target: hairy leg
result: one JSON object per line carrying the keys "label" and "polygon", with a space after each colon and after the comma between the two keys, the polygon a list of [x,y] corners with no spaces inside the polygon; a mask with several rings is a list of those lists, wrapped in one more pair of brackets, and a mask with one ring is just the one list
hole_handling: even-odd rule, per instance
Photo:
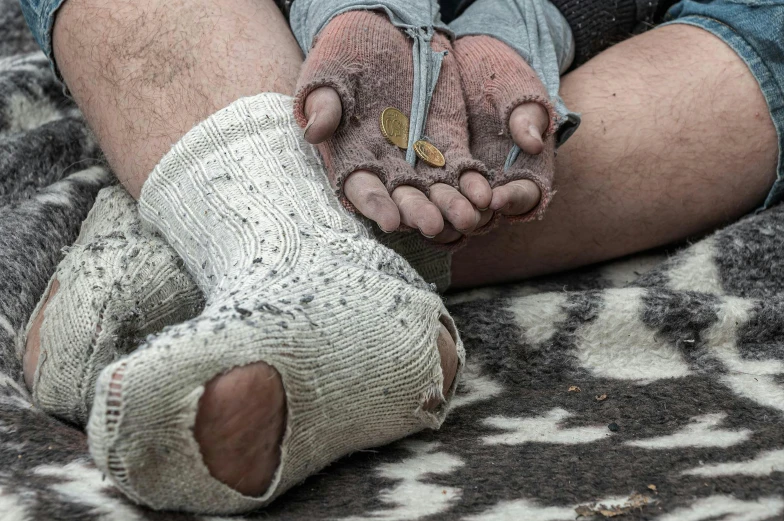
{"label": "hairy leg", "polygon": [[[68,86],[98,138],[102,148],[120,181],[134,198],[138,198],[149,173],[169,148],[198,122],[241,97],[272,91],[292,95],[302,57],[284,19],[271,0],[200,0],[193,2],[162,0],[142,0],[131,2],[96,0],[68,0],[61,9],[54,28],[54,52],[59,67]],[[279,445],[286,421],[285,394],[280,377],[274,368],[261,362],[229,371],[209,382],[201,399],[194,432],[205,461],[213,476],[246,495],[260,495],[266,490],[280,459]],[[457,364],[455,343],[444,328],[438,343],[445,375],[444,388],[449,389]],[[38,362],[40,316],[30,334],[24,368],[30,382]],[[253,401],[246,400],[249,395],[259,397]],[[437,407],[438,399],[427,405]],[[57,291],[56,281],[51,294]]]}
{"label": "hairy leg", "polygon": [[559,151],[556,167],[556,196],[542,221],[516,226],[504,226],[486,236],[473,238],[453,259],[453,285],[463,287],[511,281],[590,264],[696,236],[734,220],[760,206],[774,181],[778,156],[776,132],[756,80],[742,60],[717,37],[701,29],[684,25],[669,25],[647,32],[613,47],[563,78],[561,94],[568,105],[584,116],[581,128]]}
{"label": "hairy leg", "polygon": [[53,36],[55,57],[66,83],[94,131],[117,176],[132,195],[137,199],[142,185],[155,165],[174,143],[197,123],[240,97],[266,92],[292,94],[302,60],[300,51],[281,14],[271,0],[184,1],[142,0],[131,2],[96,0],[68,0],[57,15]]}

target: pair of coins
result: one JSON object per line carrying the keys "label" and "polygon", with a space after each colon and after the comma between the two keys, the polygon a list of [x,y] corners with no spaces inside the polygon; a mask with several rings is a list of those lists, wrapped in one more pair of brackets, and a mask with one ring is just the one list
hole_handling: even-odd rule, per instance
{"label": "pair of coins", "polygon": [[[392,144],[406,151],[408,147],[409,131],[409,119],[399,110],[392,107],[388,107],[383,110],[380,118],[380,127],[382,135]],[[418,140],[413,145],[414,151],[420,159],[430,166],[439,168],[445,166],[445,159],[442,153],[432,144],[424,140]]]}

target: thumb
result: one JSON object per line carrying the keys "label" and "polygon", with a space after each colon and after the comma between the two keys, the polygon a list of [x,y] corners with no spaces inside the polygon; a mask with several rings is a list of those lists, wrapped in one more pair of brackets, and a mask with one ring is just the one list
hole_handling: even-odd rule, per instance
{"label": "thumb", "polygon": [[549,116],[547,110],[539,103],[532,101],[523,103],[517,106],[512,112],[509,119],[509,128],[514,142],[525,152],[532,155],[540,154],[544,148],[543,137],[549,126]]}
{"label": "thumb", "polygon": [[322,86],[312,91],[306,98],[304,106],[304,112],[307,119],[307,123],[304,133],[306,141],[312,144],[318,144],[330,138],[336,131],[340,123],[342,115],[342,106],[340,98],[337,92],[333,88],[326,86]]}

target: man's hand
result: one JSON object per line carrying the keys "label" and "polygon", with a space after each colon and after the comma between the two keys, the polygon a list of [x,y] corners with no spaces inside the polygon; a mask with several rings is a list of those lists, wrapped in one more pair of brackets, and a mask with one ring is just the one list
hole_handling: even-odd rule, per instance
{"label": "man's hand", "polygon": [[391,232],[403,226],[417,229],[424,235],[440,242],[452,242],[473,231],[491,217],[477,210],[488,208],[492,199],[492,190],[482,171],[484,167],[470,156],[467,119],[456,59],[447,38],[439,34],[434,35],[432,45],[434,51],[447,51],[431,103],[424,134],[431,143],[443,153],[446,163],[443,168],[432,167],[419,160],[414,168],[405,161],[405,151],[386,140],[379,129],[379,118],[385,107],[395,107],[408,116],[412,103],[413,75],[412,41],[383,14],[366,11],[352,11],[334,18],[319,35],[303,68],[299,83],[295,110],[308,142],[318,145],[333,184],[346,205],[378,223],[382,230]]}
{"label": "man's hand", "polygon": [[[471,151],[474,157],[483,162],[490,171],[493,194],[489,208],[513,221],[527,220],[541,215],[551,198],[554,169],[554,112],[545,88],[525,60],[506,44],[489,36],[466,36],[457,40],[455,48],[466,98],[471,138]],[[522,151],[514,162],[506,169],[505,164],[513,144],[517,144]]]}

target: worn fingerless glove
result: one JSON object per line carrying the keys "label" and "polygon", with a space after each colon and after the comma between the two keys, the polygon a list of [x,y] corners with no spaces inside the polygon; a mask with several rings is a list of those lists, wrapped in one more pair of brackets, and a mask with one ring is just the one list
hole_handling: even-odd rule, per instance
{"label": "worn fingerless glove", "polygon": [[[559,73],[570,65],[572,38],[567,23],[555,7],[544,0],[477,0],[451,26],[458,38],[455,45],[468,112],[472,155],[484,163],[490,171],[491,184],[494,188],[518,180],[531,180],[540,189],[539,203],[526,214],[506,218],[512,221],[523,221],[541,217],[553,194],[554,160],[556,145],[565,141],[579,124],[579,116],[567,109],[558,94],[560,84]],[[532,155],[523,152],[514,144],[509,127],[510,115],[517,106],[528,101],[538,103],[548,112],[550,123],[543,136],[544,148],[540,154]],[[494,225],[492,221],[479,232],[485,232]]]}
{"label": "worn fingerless glove", "polygon": [[[488,36],[469,36],[457,40],[455,47],[467,102],[472,155],[490,168],[490,181],[493,188],[518,180],[527,179],[535,183],[541,192],[539,203],[530,211],[522,215],[505,217],[510,221],[519,222],[541,217],[552,196],[554,169],[556,114],[546,89],[535,73],[515,51],[501,41]],[[550,124],[543,137],[544,149],[539,155],[526,154],[513,145],[509,127],[510,115],[517,106],[527,102],[539,103],[550,115]]]}
{"label": "worn fingerless glove", "polygon": [[[470,157],[465,108],[457,66],[451,44],[445,36],[435,32],[429,45],[435,53],[443,53],[438,82],[431,97],[425,96],[415,99],[412,79],[415,75],[411,39],[400,29],[391,24],[385,14],[369,11],[354,11],[338,15],[320,34],[303,67],[295,101],[295,115],[301,127],[308,123],[304,111],[305,99],[314,90],[325,85],[334,88],[342,99],[343,119],[336,133],[318,147],[329,173],[330,181],[347,207],[353,209],[343,194],[343,182],[355,170],[366,170],[375,173],[390,192],[402,185],[414,186],[426,194],[433,183],[445,183],[458,188],[459,175],[469,169],[483,170],[483,166]],[[418,109],[427,116],[423,136],[444,155],[444,167],[431,166],[422,160],[410,162],[414,157],[412,128],[402,129],[409,134],[407,151],[389,142],[382,133],[378,123],[385,107],[395,107],[414,120]]]}
{"label": "worn fingerless glove", "polygon": [[559,95],[560,81],[560,74],[570,66],[573,53],[573,40],[572,33],[567,22],[555,6],[546,0],[477,0],[458,18],[451,23],[450,27],[458,39],[465,36],[480,35],[490,36],[508,45],[532,68],[545,88],[556,113],[556,144],[560,145],[575,131],[580,121],[579,115],[567,109]]}

